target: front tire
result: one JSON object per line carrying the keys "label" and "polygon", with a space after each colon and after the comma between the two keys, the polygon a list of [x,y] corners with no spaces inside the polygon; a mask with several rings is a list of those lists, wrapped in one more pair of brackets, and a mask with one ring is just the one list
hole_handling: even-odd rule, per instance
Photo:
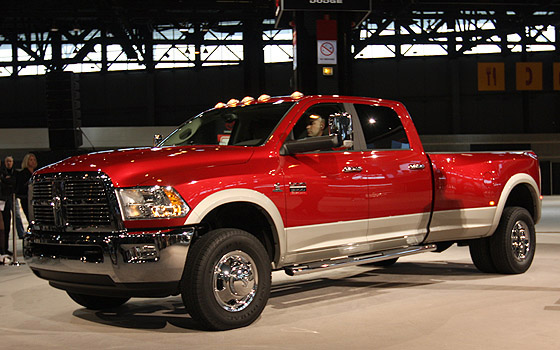
{"label": "front tire", "polygon": [[264,309],[269,297],[271,281],[271,268],[270,259],[264,247],[258,239],[245,231],[234,229],[217,229],[206,234],[195,241],[188,254],[185,270],[181,283],[181,292],[183,301],[192,318],[201,324],[204,328],[212,330],[225,330],[247,326],[255,321]]}
{"label": "front tire", "polygon": [[94,310],[112,309],[120,306],[127,302],[131,298],[125,297],[106,297],[90,295],[68,292],[67,293],[71,299],[80,305],[86,307],[87,309]]}

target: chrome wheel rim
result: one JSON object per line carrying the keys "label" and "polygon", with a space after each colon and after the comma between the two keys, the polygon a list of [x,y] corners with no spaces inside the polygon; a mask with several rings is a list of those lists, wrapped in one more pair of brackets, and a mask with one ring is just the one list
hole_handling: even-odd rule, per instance
{"label": "chrome wheel rim", "polygon": [[513,255],[516,260],[521,262],[525,260],[528,256],[530,252],[530,231],[528,225],[524,221],[520,220],[515,222],[512,229],[511,234],[512,249]]}
{"label": "chrome wheel rim", "polygon": [[251,257],[243,251],[237,250],[228,253],[221,257],[214,266],[213,273],[213,286],[215,299],[224,310],[232,312],[237,312],[243,310],[251,303],[255,296],[258,285],[258,273],[256,265]]}

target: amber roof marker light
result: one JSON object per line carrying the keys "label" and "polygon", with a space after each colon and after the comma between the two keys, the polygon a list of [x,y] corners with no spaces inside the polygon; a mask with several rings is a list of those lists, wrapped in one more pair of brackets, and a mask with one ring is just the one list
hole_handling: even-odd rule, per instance
{"label": "amber roof marker light", "polygon": [[271,96],[266,94],[262,94],[261,97],[260,95],[257,101],[263,103],[261,102],[266,102],[270,100],[271,98]]}
{"label": "amber roof marker light", "polygon": [[235,99],[230,99],[227,103],[227,107],[233,107],[237,106],[240,102],[239,100]]}
{"label": "amber roof marker light", "polygon": [[254,98],[250,96],[248,96],[244,97],[241,101],[241,104],[246,105],[247,105],[251,104],[255,102],[255,98]]}
{"label": "amber roof marker light", "polygon": [[293,99],[300,99],[304,97],[304,94],[298,91],[293,92],[290,96]]}

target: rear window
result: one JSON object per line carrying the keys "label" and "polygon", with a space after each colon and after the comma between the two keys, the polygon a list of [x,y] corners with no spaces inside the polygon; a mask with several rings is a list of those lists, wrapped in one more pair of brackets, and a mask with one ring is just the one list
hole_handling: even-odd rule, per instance
{"label": "rear window", "polygon": [[394,110],[388,107],[359,104],[355,105],[363,131],[368,149],[372,150],[399,149],[410,149],[410,145],[406,133],[398,115]]}

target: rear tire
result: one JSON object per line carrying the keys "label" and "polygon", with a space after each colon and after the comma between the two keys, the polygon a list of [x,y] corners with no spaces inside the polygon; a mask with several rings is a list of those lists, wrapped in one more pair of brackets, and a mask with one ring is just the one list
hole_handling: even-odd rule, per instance
{"label": "rear tire", "polygon": [[469,245],[470,254],[474,264],[480,271],[488,273],[517,274],[524,273],[531,265],[534,257],[536,245],[536,237],[534,223],[530,214],[526,209],[519,207],[506,207],[503,212],[498,227],[492,236],[471,241]]}
{"label": "rear tire", "polygon": [[80,305],[92,310],[99,310],[115,308],[120,306],[127,302],[131,298],[125,297],[106,297],[98,296],[67,292],[71,299]]}
{"label": "rear tire", "polygon": [[271,261],[264,247],[258,239],[245,231],[227,228],[212,231],[204,235],[195,241],[188,254],[185,270],[181,283],[181,292],[183,301],[192,318],[205,328],[211,330],[225,330],[247,326],[255,321],[261,314],[269,298],[271,279]]}
{"label": "rear tire", "polygon": [[490,251],[490,242],[488,237],[480,238],[481,239],[472,240],[469,245],[469,251],[473,262],[477,269],[485,273],[496,273],[497,271],[492,259]]}
{"label": "rear tire", "polygon": [[498,228],[492,237],[490,237],[490,250],[493,262],[498,272],[506,274],[517,274],[524,273],[531,265],[534,257],[536,245],[536,236],[534,224],[532,217],[526,209],[519,207],[508,207],[504,209]]}

